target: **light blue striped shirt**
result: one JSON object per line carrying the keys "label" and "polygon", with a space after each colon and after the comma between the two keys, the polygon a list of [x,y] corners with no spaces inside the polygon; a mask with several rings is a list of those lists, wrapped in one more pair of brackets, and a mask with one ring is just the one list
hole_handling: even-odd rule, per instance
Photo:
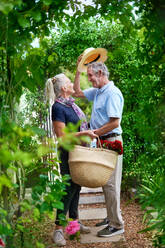
{"label": "light blue striped shirt", "polygon": [[89,101],[93,101],[93,105],[91,117],[90,124],[91,129],[97,129],[109,122],[111,117],[119,118],[120,119],[119,123],[119,127],[114,129],[106,134],[113,133],[121,134],[122,133],[122,129],[120,123],[121,123],[123,107],[124,105],[124,99],[120,90],[114,85],[113,81],[110,81],[110,82],[101,88],[90,88],[83,91],[83,92],[85,96]]}

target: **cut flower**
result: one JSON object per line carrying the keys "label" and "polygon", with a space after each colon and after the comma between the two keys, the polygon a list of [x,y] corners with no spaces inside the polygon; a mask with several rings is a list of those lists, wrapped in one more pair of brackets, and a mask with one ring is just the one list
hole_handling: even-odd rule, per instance
{"label": "cut flower", "polygon": [[1,238],[0,239],[0,247],[5,247],[5,244]]}
{"label": "cut flower", "polygon": [[100,140],[102,147],[106,149],[111,150],[118,152],[119,155],[123,154],[123,149],[122,142],[118,140],[112,141],[104,140]]}
{"label": "cut flower", "polygon": [[73,221],[69,221],[69,223],[67,227],[65,229],[66,233],[70,235],[69,237],[72,241],[75,237],[78,241],[79,238],[80,232],[80,225],[77,220]]}

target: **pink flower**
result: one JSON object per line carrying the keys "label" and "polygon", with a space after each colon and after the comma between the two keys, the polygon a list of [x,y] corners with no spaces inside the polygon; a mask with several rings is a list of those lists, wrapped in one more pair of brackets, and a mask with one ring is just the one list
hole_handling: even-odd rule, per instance
{"label": "pink flower", "polygon": [[0,245],[1,247],[5,247],[5,244],[1,238],[0,239]]}
{"label": "pink flower", "polygon": [[70,235],[72,235],[79,231],[80,230],[80,226],[78,222],[79,221],[70,221],[68,226],[67,226],[65,230],[67,234],[68,233]]}

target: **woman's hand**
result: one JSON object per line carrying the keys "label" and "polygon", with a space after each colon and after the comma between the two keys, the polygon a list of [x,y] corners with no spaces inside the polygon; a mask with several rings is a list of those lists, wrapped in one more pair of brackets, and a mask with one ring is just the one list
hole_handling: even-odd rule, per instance
{"label": "woman's hand", "polygon": [[80,131],[80,135],[84,135],[88,136],[92,139],[96,138],[99,136],[97,135],[92,131],[94,130],[86,130],[81,132]]}

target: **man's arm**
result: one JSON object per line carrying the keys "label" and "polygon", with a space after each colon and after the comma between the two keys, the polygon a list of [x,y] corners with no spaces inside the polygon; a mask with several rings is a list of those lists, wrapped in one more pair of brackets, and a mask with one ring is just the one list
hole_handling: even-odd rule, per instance
{"label": "man's arm", "polygon": [[74,88],[75,92],[72,96],[77,97],[84,98],[85,97],[83,92],[80,87],[80,73],[77,69],[74,82],[73,90]]}
{"label": "man's arm", "polygon": [[73,95],[74,97],[78,97],[83,98],[85,97],[83,92],[80,87],[80,74],[81,74],[78,70],[78,66],[82,58],[82,56],[81,54],[78,58],[77,63],[77,69],[75,77],[73,89],[75,90],[75,93]]}
{"label": "man's arm", "polygon": [[99,128],[94,130],[94,133],[98,135],[99,136],[101,136],[111,131],[119,126],[119,118],[113,118],[111,117],[109,122],[104,125],[103,126]]}

